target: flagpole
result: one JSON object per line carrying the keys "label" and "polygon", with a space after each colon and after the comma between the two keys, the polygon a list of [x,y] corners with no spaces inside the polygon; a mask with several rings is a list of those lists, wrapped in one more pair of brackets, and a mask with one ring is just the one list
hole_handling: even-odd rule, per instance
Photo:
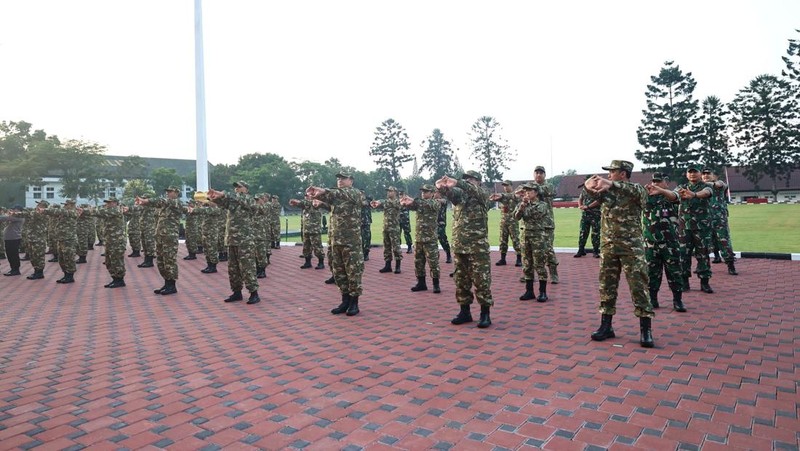
{"label": "flagpole", "polygon": [[204,70],[203,31],[202,22],[202,0],[194,0],[195,12],[195,60],[196,130],[196,191],[200,191],[204,192],[208,190],[208,168],[206,126],[205,95]]}

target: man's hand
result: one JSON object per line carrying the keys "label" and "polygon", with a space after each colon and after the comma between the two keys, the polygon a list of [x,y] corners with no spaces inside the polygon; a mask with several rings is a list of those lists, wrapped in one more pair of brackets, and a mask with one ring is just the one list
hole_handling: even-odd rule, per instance
{"label": "man's hand", "polygon": [[494,193],[490,195],[489,200],[495,202],[500,200],[501,198],[502,200],[502,194],[498,193]]}
{"label": "man's hand", "polygon": [[435,182],[435,186],[438,188],[450,188],[454,187],[457,183],[457,180],[448,176],[445,175]]}
{"label": "man's hand", "polygon": [[414,203],[414,199],[407,195],[405,195],[401,197],[399,201],[402,206],[407,207],[413,204]]}
{"label": "man's hand", "polygon": [[306,189],[305,194],[313,198],[316,198],[322,195],[327,191],[325,188],[313,186],[311,186]]}

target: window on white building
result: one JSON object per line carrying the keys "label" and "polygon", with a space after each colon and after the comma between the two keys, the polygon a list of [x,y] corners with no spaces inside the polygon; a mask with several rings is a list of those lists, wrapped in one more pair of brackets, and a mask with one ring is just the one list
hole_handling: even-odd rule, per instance
{"label": "window on white building", "polygon": [[46,199],[54,199],[55,197],[55,188],[53,187],[48,186],[47,188],[46,186]]}
{"label": "window on white building", "polygon": [[41,199],[42,197],[42,187],[40,186],[33,186],[32,188],[33,198],[36,199]]}

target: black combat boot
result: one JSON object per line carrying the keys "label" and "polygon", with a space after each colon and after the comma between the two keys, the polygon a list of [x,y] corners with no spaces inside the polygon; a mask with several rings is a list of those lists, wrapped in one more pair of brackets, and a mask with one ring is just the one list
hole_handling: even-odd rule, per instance
{"label": "black combat boot", "polygon": [[153,290],[155,294],[160,294],[166,289],[168,285],[168,281],[166,280],[165,279],[164,284],[161,288]]}
{"label": "black combat boot", "polygon": [[336,315],[337,314],[345,313],[348,309],[350,304],[350,295],[348,294],[343,293],[341,298],[341,302],[339,306],[331,310],[331,313]]}
{"label": "black combat boot", "polygon": [[165,288],[161,291],[160,295],[169,295],[177,293],[176,282],[175,280],[166,280],[167,284]]}
{"label": "black combat boot", "polygon": [[128,255],[128,257],[141,257],[140,250],[132,250],[131,254]]}
{"label": "black combat boot", "polygon": [[522,261],[522,255],[518,253],[517,255],[516,253],[516,258],[515,267],[521,267],[523,266]]}
{"label": "black combat boot", "polygon": [[540,280],[539,283],[539,294],[537,298],[537,302],[545,302],[549,299],[546,292],[547,281]]}
{"label": "black combat boot", "polygon": [[427,291],[428,288],[426,284],[426,278],[427,277],[423,276],[421,277],[417,277],[417,284],[411,288],[411,291],[414,292],[423,291]]}
{"label": "black combat boot", "polygon": [[412,246],[412,244],[410,243],[408,243],[407,250],[407,252],[405,253],[409,254],[413,253]]}
{"label": "black combat boot", "polygon": [[319,270],[320,269],[325,269],[324,261],[324,257],[319,257],[318,259],[318,263],[315,268],[315,269]]}
{"label": "black combat boot", "polygon": [[87,263],[86,256],[79,256],[77,260],[74,262],[77,264],[83,264]]}
{"label": "black combat boot", "polygon": [[43,270],[34,270],[34,273],[28,276],[27,275],[27,279],[31,280],[44,279]]}
{"label": "black combat boot", "polygon": [[206,274],[215,273],[217,272],[216,264],[210,263],[208,263],[206,268],[202,269],[201,272]]}
{"label": "black combat boot", "polygon": [[651,327],[651,318],[640,317],[640,332],[641,330],[640,344],[642,347],[649,348],[654,348],[654,342]]}
{"label": "black combat boot", "polygon": [[309,256],[310,257],[305,257],[305,263],[299,267],[301,268],[299,269],[304,269],[311,268],[312,266],[311,261],[311,257]]}
{"label": "black combat boot", "polygon": [[136,267],[143,268],[149,268],[154,266],[153,261],[153,257],[151,256],[145,256],[145,257],[144,261]]}
{"label": "black combat boot", "polygon": [[394,274],[400,274],[401,272],[401,260],[395,260],[395,265]]}
{"label": "black combat boot", "polygon": [[595,341],[602,341],[608,338],[614,338],[615,334],[613,329],[612,324],[613,315],[602,314],[601,319],[601,324],[598,330],[591,334],[591,339]]}
{"label": "black combat boot", "polygon": [[228,261],[228,252],[222,252],[219,257],[219,261]]}
{"label": "black combat boot", "polygon": [[708,278],[703,278],[702,277],[700,287],[701,285],[701,291],[709,294],[714,293],[713,289],[710,287]]}
{"label": "black combat boot", "polygon": [[267,276],[266,277],[265,267],[258,267],[256,277],[260,279],[266,278]]}
{"label": "black combat boot", "polygon": [[450,250],[446,250],[446,262],[444,263],[452,263],[452,259],[451,252]]}
{"label": "black combat boot", "polygon": [[654,290],[649,290],[651,305],[653,309],[659,308],[658,295],[658,291]]}
{"label": "black combat boot", "polygon": [[433,278],[433,293],[437,293],[435,294],[441,293],[440,284],[439,278]]}
{"label": "black combat boot", "polygon": [[369,251],[365,251],[363,256],[363,260],[365,261],[369,261]]}
{"label": "black combat boot", "polygon": [[526,290],[524,294],[519,297],[519,300],[530,300],[534,299],[535,295],[533,291],[533,282],[535,282],[531,279],[532,280],[525,280],[525,288]]}
{"label": "black combat boot", "polygon": [[104,286],[107,288],[114,288],[125,287],[126,285],[123,278],[113,278],[112,282]]}
{"label": "black combat boot", "polygon": [[559,282],[559,276],[557,270],[558,263],[555,264],[552,264],[548,265],[549,272],[550,278],[550,283],[553,284],[558,284]]}
{"label": "black combat boot", "polygon": [[359,296],[356,296],[350,295],[350,302],[348,308],[346,312],[346,316],[353,316],[358,315],[360,311],[358,306]]}
{"label": "black combat boot", "polygon": [[12,269],[5,273],[3,274],[6,276],[12,276],[21,275],[19,269]]}
{"label": "black combat boot", "polygon": [[593,257],[596,258],[600,258],[600,253],[598,249],[594,249],[593,252]]}
{"label": "black combat boot", "polygon": [[65,271],[64,275],[65,274],[63,278],[56,282],[65,284],[69,283],[73,283],[75,282],[74,280],[73,273],[66,273]]}
{"label": "black combat boot", "polygon": [[680,291],[673,291],[673,307],[675,311],[680,312],[685,312],[687,311],[682,301],[682,292]]}
{"label": "black combat boot", "polygon": [[577,252],[573,257],[575,258],[579,258],[584,256],[587,255],[587,254],[584,247],[579,247],[578,251]]}
{"label": "black combat boot", "polygon": [[325,280],[324,283],[327,284],[334,284],[335,282],[335,278],[332,274],[331,277]]}
{"label": "black combat boot", "polygon": [[451,324],[458,325],[466,323],[473,322],[473,318],[472,318],[470,309],[470,305],[466,304],[461,304],[459,313],[456,317],[451,320]]}
{"label": "black combat boot", "polygon": [[237,291],[233,291],[231,295],[225,299],[224,298],[224,302],[232,302],[239,301],[243,300],[242,290],[235,290]]}
{"label": "black combat boot", "polygon": [[721,260],[720,252],[717,250],[715,250],[714,253],[714,257],[711,263],[716,264],[722,263],[722,258]]}
{"label": "black combat boot", "polygon": [[52,258],[47,261],[49,262],[59,262],[57,253],[54,252]]}
{"label": "black combat boot", "polygon": [[195,253],[193,252],[189,252],[188,255],[183,258],[185,260],[196,260],[197,258]]}
{"label": "black combat boot", "polygon": [[258,291],[254,291],[252,292],[251,292],[247,302],[245,303],[249,305],[250,305],[258,303],[261,301]]}
{"label": "black combat boot", "polygon": [[203,246],[198,246],[196,252],[196,254],[202,254],[204,253],[204,249]]}
{"label": "black combat boot", "polygon": [[731,275],[738,275],[738,273],[735,268],[735,264],[734,261],[731,261],[727,263],[728,269],[728,274]]}
{"label": "black combat boot", "polygon": [[385,266],[378,271],[381,273],[387,273],[392,271],[391,264],[391,260],[386,260],[385,262]]}
{"label": "black combat boot", "polygon": [[504,266],[507,264],[506,259],[506,253],[501,253],[501,257],[500,258],[495,264],[497,266]]}
{"label": "black combat boot", "polygon": [[480,319],[477,325],[478,328],[487,328],[491,325],[490,312],[490,306],[486,305],[481,305],[481,312]]}

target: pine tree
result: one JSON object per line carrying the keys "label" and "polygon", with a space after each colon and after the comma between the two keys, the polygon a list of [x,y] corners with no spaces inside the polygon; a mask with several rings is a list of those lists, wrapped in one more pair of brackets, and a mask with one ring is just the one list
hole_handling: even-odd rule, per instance
{"label": "pine tree", "polygon": [[503,174],[503,169],[509,170],[509,162],[514,161],[516,157],[515,153],[501,136],[501,127],[499,122],[491,116],[482,116],[472,126],[470,137],[472,151],[471,156],[479,162],[480,172],[483,176],[483,182],[488,183],[502,180]]}
{"label": "pine tree", "polygon": [[678,66],[671,61],[667,61],[658,76],[651,77],[652,84],[648,84],[646,94],[648,108],[642,111],[644,116],[637,131],[638,142],[645,148],[635,152],[635,157],[644,163],[646,171],[668,172],[676,181],[684,174],[687,164],[699,162],[697,141],[699,132],[698,102],[692,98],[696,83],[690,72],[684,74]]}
{"label": "pine tree", "polygon": [[421,157],[422,163],[420,170],[426,169],[430,172],[432,180],[437,180],[445,175],[453,175],[453,163],[454,155],[452,150],[450,141],[446,140],[440,129],[436,128],[421,144],[426,147]]}
{"label": "pine tree", "polygon": [[715,96],[710,96],[702,101],[702,112],[700,122],[700,160],[704,166],[708,166],[717,170],[721,169],[730,165],[734,158],[729,147],[729,137],[727,132],[729,112],[719,98]]}
{"label": "pine tree", "polygon": [[378,167],[379,172],[384,173],[391,183],[396,183],[401,180],[400,173],[400,169],[403,164],[412,160],[413,156],[408,153],[409,149],[408,135],[402,125],[390,118],[383,122],[375,131],[375,137],[370,152],[371,156],[376,157],[374,161]]}
{"label": "pine tree", "polygon": [[[789,46],[787,50],[787,56],[782,57],[782,59],[786,65],[786,70],[782,70],[782,75],[797,83],[800,83],[800,39],[789,39]],[[800,94],[796,90],[795,95]],[[796,32],[800,33],[800,29],[799,28]]]}

